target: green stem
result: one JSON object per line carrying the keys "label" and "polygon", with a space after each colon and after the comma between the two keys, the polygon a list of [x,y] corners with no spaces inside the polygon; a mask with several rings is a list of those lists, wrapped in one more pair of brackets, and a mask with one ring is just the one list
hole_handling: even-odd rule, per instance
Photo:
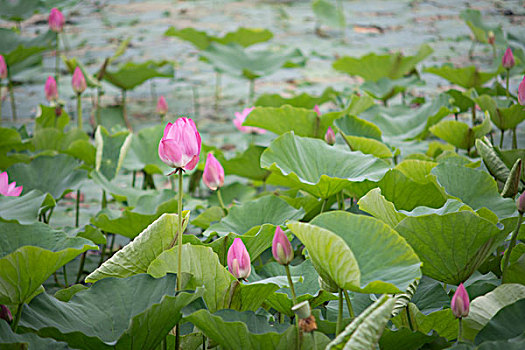
{"label": "green stem", "polygon": [[1,126],[2,118],[2,91],[1,78],[0,80],[0,124]]}
{"label": "green stem", "polygon": [[102,192],[101,208],[104,209],[107,207],[107,202],[106,193],[104,189]]}
{"label": "green stem", "polygon": [[96,129],[97,126],[100,121],[100,108],[101,110],[100,104],[101,96],[100,98],[101,92],[101,88],[97,88],[96,105],[96,114],[94,122],[94,128]]}
{"label": "green stem", "polygon": [[166,335],[162,341],[162,350],[167,350],[167,337]]}
{"label": "green stem", "polygon": [[11,327],[12,327],[13,332],[15,332],[16,333],[21,316],[23,305],[23,303],[19,304],[18,303],[17,311]]}
{"label": "green stem", "polygon": [[182,209],[183,187],[183,171],[181,167],[179,170],[179,184],[178,188],[179,192],[178,201],[178,231],[177,235],[178,247],[178,254],[177,277],[177,291],[181,291],[181,280],[180,275],[181,277],[182,253],[182,234],[183,236],[182,227]]}
{"label": "green stem", "polygon": [[57,31],[56,36],[55,55],[55,78],[58,88],[59,82],[59,34]]}
{"label": "green stem", "polygon": [[67,274],[66,265],[63,265],[63,269],[64,281],[66,288],[69,286],[68,281]]}
{"label": "green stem", "polygon": [[463,328],[462,322],[462,318],[461,317],[457,320],[459,320],[458,330],[458,334],[457,343],[459,343],[460,342],[462,338]]}
{"label": "green stem", "polygon": [[127,99],[127,92],[124,88],[122,91],[122,100],[123,116],[126,127],[130,130],[132,130],[130,122],[128,118],[127,107],[127,103],[126,105]]}
{"label": "green stem", "polygon": [[86,252],[85,252],[83,253],[82,253],[80,262],[79,267],[76,278],[76,282],[74,283],[79,283],[83,272],[83,268],[84,268],[86,256]]}
{"label": "green stem", "polygon": [[137,171],[135,169],[132,173],[132,187],[135,187],[136,179],[136,175]]}
{"label": "green stem", "polygon": [[225,215],[229,214],[228,213],[228,211],[223,201],[222,195],[219,187],[217,190],[217,195],[219,203],[224,212]]}
{"label": "green stem", "polygon": [[104,261],[105,255],[105,253],[107,249],[107,244],[108,236],[107,232],[102,231],[105,236],[106,240],[106,244],[105,242],[102,246],[100,260],[98,266],[100,267]]}
{"label": "green stem", "polygon": [[344,210],[344,203],[341,197],[342,197],[342,192],[338,192],[340,193],[337,193],[336,198],[337,196],[338,205],[338,209],[340,210]]}
{"label": "green stem", "polygon": [[81,95],[79,92],[77,95],[77,117],[78,127],[81,131],[82,129],[82,112],[81,99]]}
{"label": "green stem", "polygon": [[291,292],[293,305],[295,305],[297,304],[297,300],[293,282],[290,271],[289,266],[290,265],[284,265],[286,272],[287,277]]}
{"label": "green stem", "polygon": [[312,341],[313,347],[314,350],[317,350],[317,346],[315,334],[314,335],[315,331],[312,331],[311,333],[312,337]]}
{"label": "green stem", "polygon": [[407,317],[407,321],[410,329],[412,331],[414,331],[414,329],[410,313],[408,305],[405,308],[406,313]]}
{"label": "green stem", "polygon": [[322,204],[320,213],[323,213],[325,209],[328,199],[327,197],[326,199],[324,199]]}
{"label": "green stem", "polygon": [[343,317],[343,290],[341,289],[339,289],[339,294],[338,303],[339,301],[338,308],[338,314],[336,328],[336,336],[340,333],[342,329]]}
{"label": "green stem", "polygon": [[343,290],[344,295],[347,306],[348,311],[351,318],[354,318],[355,316],[351,302],[350,298],[349,297],[348,292],[345,290]]}
{"label": "green stem", "polygon": [[80,194],[81,196],[80,190],[77,190],[76,197],[75,215],[75,227],[79,227],[79,217],[80,199]]}
{"label": "green stem", "polygon": [[512,147],[513,149],[517,149],[517,131],[516,127],[512,129],[513,135],[512,143]]}
{"label": "green stem", "polygon": [[513,249],[516,244],[517,239],[523,219],[523,213],[519,212],[518,220],[517,225],[513,233],[512,232],[511,241],[509,247],[506,253],[505,254],[502,273],[502,283],[506,282],[507,273],[510,257]]}
{"label": "green stem", "polygon": [[476,112],[475,105],[471,108],[472,118],[472,127],[474,127],[476,118]]}
{"label": "green stem", "polygon": [[499,146],[501,150],[503,146],[504,135],[504,131],[503,129],[499,130],[501,131],[500,143]]}
{"label": "green stem", "polygon": [[17,121],[16,103],[15,99],[14,92],[13,84],[9,73],[8,75],[8,87],[10,98],[11,103],[12,117],[13,121]]}
{"label": "green stem", "polygon": [[508,100],[509,98],[509,81],[510,73],[510,69],[506,69],[506,96]]}

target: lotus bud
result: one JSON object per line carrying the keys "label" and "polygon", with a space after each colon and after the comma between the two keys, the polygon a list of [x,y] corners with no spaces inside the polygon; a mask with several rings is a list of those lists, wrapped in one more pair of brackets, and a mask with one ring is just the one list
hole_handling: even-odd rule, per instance
{"label": "lotus bud", "polygon": [[74,91],[78,94],[80,94],[84,92],[87,86],[86,85],[86,81],[84,75],[78,65],[75,69],[72,79],[72,86]]}
{"label": "lotus bud", "polygon": [[251,272],[251,262],[249,254],[245,246],[240,238],[235,238],[227,253],[227,259],[228,269],[231,274],[238,279],[244,279],[248,278]]}
{"label": "lotus bud", "polygon": [[178,118],[175,123],[168,123],[165,128],[163,137],[159,143],[158,153],[161,160],[169,166],[176,169],[190,170],[194,169],[198,162],[201,149],[201,139],[195,124],[191,118]]}
{"label": "lotus bud", "polygon": [[488,34],[488,42],[490,45],[494,45],[495,43],[495,35],[493,31],[489,31]]}
{"label": "lotus bud", "polygon": [[512,51],[510,47],[508,47],[505,52],[502,59],[502,66],[506,69],[511,69],[513,66],[514,68],[515,62],[514,57]]}
{"label": "lotus bud", "polygon": [[62,31],[65,21],[65,19],[62,13],[56,8],[52,8],[48,19],[49,26],[51,30],[58,33]]}
{"label": "lotus bud", "polygon": [[249,108],[245,108],[241,113],[237,112],[235,114],[235,118],[233,122],[236,128],[240,131],[244,133],[253,134],[262,134],[266,133],[266,130],[259,128],[255,127],[245,126],[242,125],[247,117],[252,111],[255,108],[253,107]]}
{"label": "lotus bud", "polygon": [[168,110],[168,106],[164,96],[160,96],[158,100],[156,108],[156,112],[161,115],[163,115],[167,114]]}
{"label": "lotus bud", "polygon": [[[2,319],[9,323],[12,323],[13,319],[12,315],[8,307],[4,305],[0,305],[0,319]],[[22,307],[21,305],[18,307]]]}
{"label": "lotus bud", "polygon": [[518,92],[518,101],[520,104],[521,105],[525,105],[525,75],[524,77],[520,84],[519,83]]}
{"label": "lotus bud", "polygon": [[20,186],[16,187],[16,182],[8,183],[8,176],[7,172],[4,172],[0,173],[0,194],[6,196],[11,196],[15,197],[20,196],[21,193],[23,189],[23,186]]}
{"label": "lotus bud", "polygon": [[55,80],[52,76],[49,76],[45,84],[45,95],[47,100],[51,102],[51,101],[55,101],[58,99],[58,95],[57,84]]}
{"label": "lotus bud", "polygon": [[203,181],[206,185],[206,186],[212,190],[217,190],[217,188],[222,187],[224,183],[224,176],[225,178],[224,170],[219,161],[210,153],[208,154],[203,174]]}
{"label": "lotus bud", "polygon": [[321,113],[318,105],[315,105],[314,108],[313,108],[316,113],[320,118],[321,114]]}
{"label": "lotus bud", "polygon": [[460,318],[468,316],[469,312],[469,297],[467,292],[465,288],[462,283],[458,287],[452,299],[451,304],[451,308],[453,313],[456,318]]}
{"label": "lotus bud", "polygon": [[327,131],[325,134],[324,138],[326,142],[330,145],[334,145],[336,141],[336,137],[334,132],[332,128],[330,127],[328,127]]}
{"label": "lotus bud", "polygon": [[272,243],[272,253],[274,258],[279,264],[284,265],[288,265],[293,260],[294,256],[294,252],[290,242],[288,238],[279,225],[277,226],[275,232]]}
{"label": "lotus bud", "polygon": [[7,77],[7,66],[4,58],[3,55],[0,55],[0,80],[2,79],[6,79]]}
{"label": "lotus bud", "polygon": [[525,190],[519,197],[517,201],[517,208],[520,213],[525,213]]}

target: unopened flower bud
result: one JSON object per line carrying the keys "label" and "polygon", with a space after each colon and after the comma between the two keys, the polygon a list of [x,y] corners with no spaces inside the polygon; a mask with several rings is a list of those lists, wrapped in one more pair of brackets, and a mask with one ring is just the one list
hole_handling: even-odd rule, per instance
{"label": "unopened flower bud", "polygon": [[452,299],[451,304],[451,308],[453,313],[456,318],[460,318],[468,316],[469,312],[469,303],[470,303],[468,294],[465,288],[462,283],[458,287]]}
{"label": "unopened flower bud", "polygon": [[233,242],[228,251],[227,258],[228,269],[233,276],[238,279],[244,279],[248,278],[251,272],[251,262],[249,254],[244,244],[240,238],[235,238]]}
{"label": "unopened flower bud", "polygon": [[512,51],[510,47],[508,47],[505,52],[502,59],[502,66],[506,69],[511,69],[513,66],[514,68],[515,62],[514,57]]}
{"label": "unopened flower bud", "polygon": [[525,190],[519,197],[517,201],[517,208],[520,213],[525,213]]}
{"label": "unopened flower bud", "polygon": [[284,265],[288,265],[293,260],[294,256],[294,252],[290,242],[280,226],[277,226],[275,232],[272,243],[272,253],[274,258],[279,264]]}
{"label": "unopened flower bud", "polygon": [[[0,319],[2,319],[8,322],[8,323],[12,323],[13,319],[12,315],[8,307],[4,305],[0,305]],[[22,307],[22,305],[18,306],[21,307]]]}
{"label": "unopened flower bud", "polygon": [[336,141],[336,137],[334,132],[332,128],[330,127],[328,127],[326,134],[325,132],[325,137],[324,137],[326,142],[330,145],[334,145]]}

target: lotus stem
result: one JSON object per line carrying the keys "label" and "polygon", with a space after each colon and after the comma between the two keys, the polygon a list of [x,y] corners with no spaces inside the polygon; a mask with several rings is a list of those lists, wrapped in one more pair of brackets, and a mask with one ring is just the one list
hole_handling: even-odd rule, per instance
{"label": "lotus stem", "polygon": [[127,90],[123,89],[122,92],[122,98],[123,116],[126,126],[130,131],[132,131],[132,128],[130,122],[128,118],[126,101],[127,99]]}
{"label": "lotus stem", "polygon": [[59,84],[59,34],[57,31],[56,35],[55,50],[55,79],[57,83],[57,88]]}
{"label": "lotus stem", "polygon": [[222,195],[220,189],[220,187],[217,191],[217,195],[219,203],[224,212],[225,215],[229,214],[228,213],[228,211],[223,201]]}
{"label": "lotus stem", "polygon": [[80,281],[85,263],[86,256],[86,252],[85,252],[83,253],[82,253],[80,262],[79,267],[77,274],[75,283],[78,284]]}
{"label": "lotus stem", "polygon": [[137,174],[136,170],[133,170],[132,175],[132,187],[135,187],[136,179],[136,172]]}
{"label": "lotus stem", "polygon": [[12,116],[13,121],[16,121],[17,119],[16,104],[15,100],[14,91],[12,80],[8,69],[8,89],[9,91],[11,104]]}
{"label": "lotus stem", "polygon": [[512,232],[511,241],[509,247],[506,253],[505,254],[502,273],[502,283],[505,283],[507,278],[508,267],[511,254],[513,249],[516,244],[518,235],[520,230],[523,219],[523,213],[519,212],[518,220],[517,225],[513,233]]}
{"label": "lotus stem", "polygon": [[340,210],[344,210],[344,202],[342,198],[342,192],[340,192],[336,195],[337,197],[338,205],[338,209]]}
{"label": "lotus stem", "polygon": [[181,291],[181,277],[180,279],[181,274],[182,254],[182,209],[183,187],[183,170],[179,168],[179,184],[178,188],[179,192],[178,197],[178,233],[177,235],[178,253],[177,280],[177,291]]}
{"label": "lotus stem", "polygon": [[458,328],[458,334],[457,343],[459,343],[460,342],[462,338],[463,328],[462,322],[462,318],[461,316],[458,320],[459,323]]}
{"label": "lotus stem", "polygon": [[316,350],[317,348],[316,338],[314,333],[316,332],[314,330],[312,333],[311,331],[312,339],[313,349]]}
{"label": "lotus stem", "polygon": [[79,228],[79,218],[80,200],[80,194],[81,196],[80,190],[77,190],[76,195],[75,215],[75,227]]}
{"label": "lotus stem", "polygon": [[295,305],[297,304],[297,300],[293,282],[290,271],[289,266],[290,265],[284,265],[286,272],[287,277],[291,292],[293,305]]}
{"label": "lotus stem", "polygon": [[77,95],[77,117],[78,127],[81,131],[82,129],[82,112],[81,99],[81,95],[79,92]]}
{"label": "lotus stem", "polygon": [[405,305],[405,310],[407,317],[407,322],[411,331],[414,331],[414,329],[410,313],[408,305],[406,307]]}
{"label": "lotus stem", "polygon": [[509,98],[509,81],[510,73],[510,69],[507,68],[506,71],[506,96],[508,100]]}
{"label": "lotus stem", "polygon": [[322,204],[320,214],[324,212],[328,199],[327,197],[326,199],[324,199]]}
{"label": "lotus stem", "polygon": [[2,122],[2,91],[1,78],[0,80],[0,126]]}
{"label": "lotus stem", "polygon": [[472,125],[474,128],[476,117],[476,112],[475,105],[471,107],[472,119]]}
{"label": "lotus stem", "polygon": [[348,311],[351,318],[354,318],[355,316],[351,302],[351,301],[349,297],[348,292],[345,290],[343,290],[344,295],[347,306]]}
{"label": "lotus stem", "polygon": [[512,129],[513,135],[512,143],[512,147],[513,149],[517,149],[517,131],[516,127]]}
{"label": "lotus stem", "polygon": [[70,285],[68,283],[67,272],[66,265],[63,265],[62,270],[63,268],[64,281],[66,288]]}
{"label": "lotus stem", "polygon": [[342,329],[343,317],[343,291],[340,287],[339,291],[338,306],[338,314],[336,328],[336,336],[340,333]]}
{"label": "lotus stem", "polygon": [[503,129],[499,130],[501,131],[500,143],[499,146],[501,150],[503,146],[504,135],[504,131]]}
{"label": "lotus stem", "polygon": [[12,327],[13,332],[16,333],[21,316],[23,305],[23,303],[19,303],[21,304],[18,304],[17,311],[16,313],[11,327]]}

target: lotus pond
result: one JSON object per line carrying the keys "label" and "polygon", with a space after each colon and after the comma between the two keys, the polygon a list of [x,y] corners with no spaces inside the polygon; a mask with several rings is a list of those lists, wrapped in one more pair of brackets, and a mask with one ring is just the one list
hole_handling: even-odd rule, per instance
{"label": "lotus pond", "polygon": [[525,210],[525,174],[522,161],[525,156],[525,52],[524,7],[519,1],[479,1],[472,5],[455,1],[154,1],[0,0],[0,349],[525,349],[525,229],[521,229]]}

